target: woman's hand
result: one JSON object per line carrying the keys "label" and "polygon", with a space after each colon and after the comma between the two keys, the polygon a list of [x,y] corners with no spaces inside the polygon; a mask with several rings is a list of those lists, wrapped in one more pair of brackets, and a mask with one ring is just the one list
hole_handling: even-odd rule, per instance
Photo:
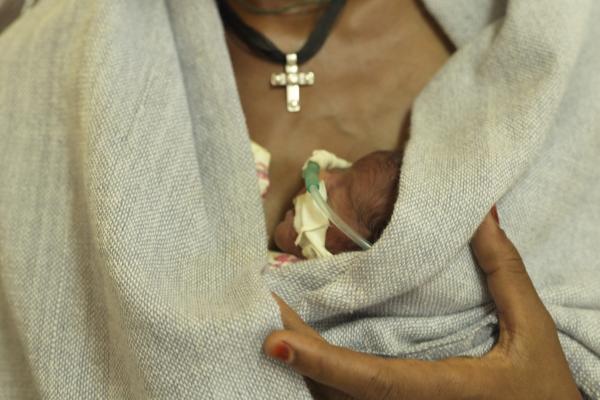
{"label": "woman's hand", "polygon": [[358,399],[525,399],[564,400],[581,398],[570,372],[559,342],[554,322],[538,296],[527,273],[517,250],[499,227],[492,214],[488,214],[472,238],[471,246],[478,263],[485,274],[489,291],[496,305],[499,322],[499,338],[494,348],[482,358],[459,357],[436,361],[385,359],[330,345],[305,323],[278,297],[286,330],[272,332],[264,342],[264,353],[285,362],[299,373],[317,383],[315,393],[326,398],[342,398],[344,393]]}

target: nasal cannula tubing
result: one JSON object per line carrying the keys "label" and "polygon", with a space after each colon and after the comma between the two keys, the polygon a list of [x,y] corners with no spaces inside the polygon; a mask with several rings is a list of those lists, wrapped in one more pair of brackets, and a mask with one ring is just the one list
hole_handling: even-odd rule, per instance
{"label": "nasal cannula tubing", "polygon": [[309,161],[303,173],[306,189],[319,208],[328,219],[354,242],[364,250],[370,249],[373,246],[351,227],[340,218],[328,205],[319,192],[319,176],[320,168],[319,164],[313,161]]}

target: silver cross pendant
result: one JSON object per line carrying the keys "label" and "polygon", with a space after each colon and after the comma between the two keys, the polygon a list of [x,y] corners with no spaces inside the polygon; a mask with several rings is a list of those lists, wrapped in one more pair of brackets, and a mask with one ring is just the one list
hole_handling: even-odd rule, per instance
{"label": "silver cross pendant", "polygon": [[294,54],[287,54],[286,59],[285,72],[279,73],[273,73],[271,76],[271,86],[276,87],[286,86],[287,112],[296,112],[300,111],[300,86],[310,86],[314,84],[315,76],[313,72],[299,72],[297,61],[297,54],[293,53]]}

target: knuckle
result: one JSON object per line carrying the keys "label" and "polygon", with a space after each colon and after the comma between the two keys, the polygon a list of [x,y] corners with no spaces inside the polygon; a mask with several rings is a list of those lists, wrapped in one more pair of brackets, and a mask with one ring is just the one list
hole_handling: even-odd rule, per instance
{"label": "knuckle", "polygon": [[496,274],[500,272],[515,275],[518,277],[527,275],[522,258],[517,252],[499,252],[491,255],[487,261],[487,274],[490,275]]}
{"label": "knuckle", "polygon": [[524,274],[526,273],[523,260],[519,254],[512,253],[512,254],[506,256],[502,261],[504,264],[504,268],[511,273]]}

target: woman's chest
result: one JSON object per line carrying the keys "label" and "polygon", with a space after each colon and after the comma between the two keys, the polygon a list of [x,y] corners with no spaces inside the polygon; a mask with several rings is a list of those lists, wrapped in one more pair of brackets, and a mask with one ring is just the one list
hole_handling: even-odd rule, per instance
{"label": "woman's chest", "polygon": [[[315,73],[315,85],[300,88],[301,112],[293,113],[286,111],[286,89],[271,87],[269,83],[272,72],[283,72],[283,67],[258,58],[230,37],[228,41],[241,99],[251,138],[271,152],[270,187],[264,203],[266,220],[269,237],[301,185],[300,168],[314,149],[323,148],[352,161],[372,151],[385,149],[389,150],[401,147],[408,137],[409,112],[413,100],[449,56],[449,50],[441,36],[416,2],[405,1],[395,4],[373,1],[370,7],[350,0],[330,38],[316,56],[300,67],[301,71]],[[299,31],[297,37],[281,34],[281,49],[298,48],[305,36]],[[279,35],[275,28],[271,35]]]}

